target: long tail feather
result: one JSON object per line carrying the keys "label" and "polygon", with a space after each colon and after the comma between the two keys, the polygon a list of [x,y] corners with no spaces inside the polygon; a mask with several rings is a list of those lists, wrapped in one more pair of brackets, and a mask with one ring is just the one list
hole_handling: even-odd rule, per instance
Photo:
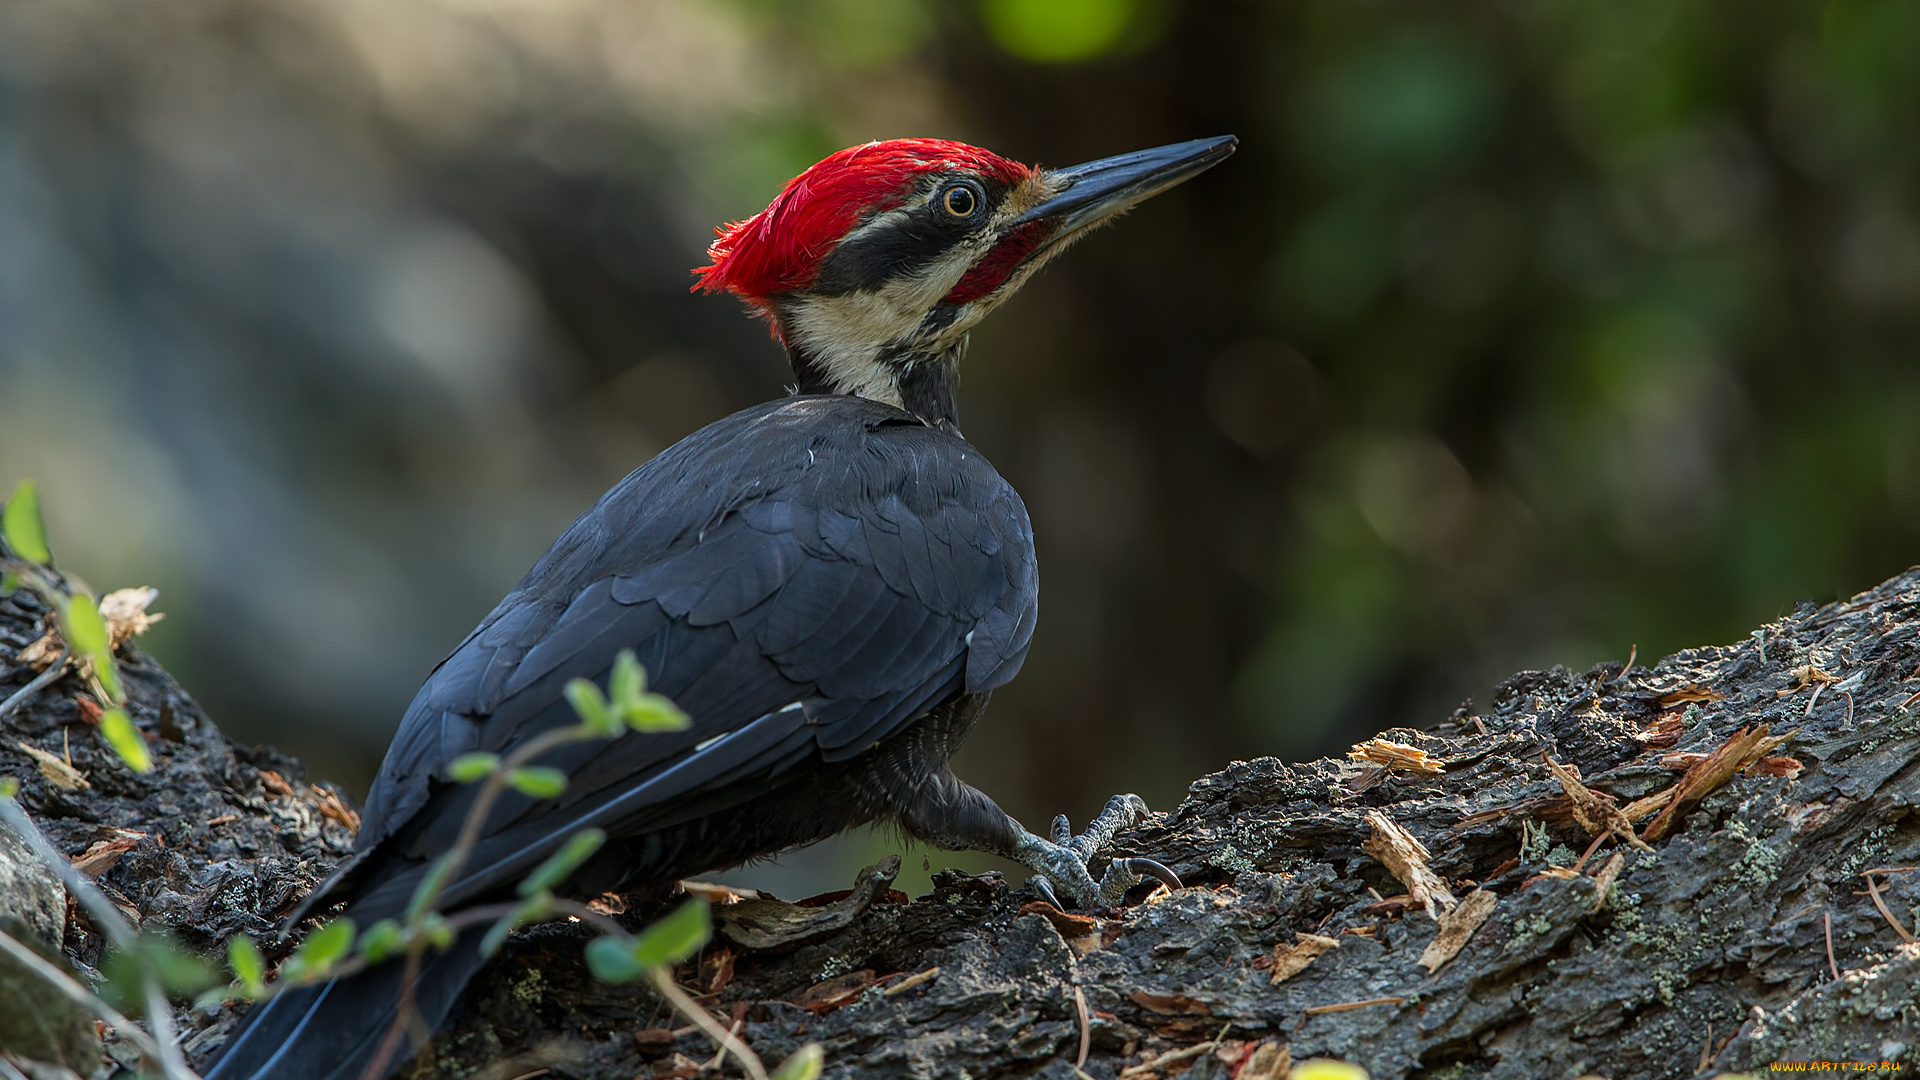
{"label": "long tail feather", "polygon": [[[206,1080],[360,1080],[399,1012],[403,964],[396,959],[342,980],[287,991],[253,1008],[202,1072]],[[425,957],[415,989],[416,1007],[429,1030],[437,1029],[484,960],[477,948],[486,928],[474,928],[462,934],[448,951]],[[408,1059],[414,1048],[410,1040],[404,1040],[381,1074],[389,1075]]]}

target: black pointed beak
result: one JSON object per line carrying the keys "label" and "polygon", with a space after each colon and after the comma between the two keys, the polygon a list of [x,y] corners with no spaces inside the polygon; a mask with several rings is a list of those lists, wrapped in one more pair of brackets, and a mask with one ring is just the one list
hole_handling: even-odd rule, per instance
{"label": "black pointed beak", "polygon": [[1190,179],[1233,154],[1239,139],[1229,135],[1174,144],[1110,157],[1047,172],[1044,177],[1059,188],[1054,194],[1019,216],[1011,225],[1016,226],[1047,220],[1055,225],[1054,240],[1064,239],[1088,227],[1096,225],[1153,196]]}

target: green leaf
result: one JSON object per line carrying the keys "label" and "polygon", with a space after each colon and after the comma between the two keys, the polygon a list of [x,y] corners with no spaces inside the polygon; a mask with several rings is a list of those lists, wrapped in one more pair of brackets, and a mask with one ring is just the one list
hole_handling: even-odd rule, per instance
{"label": "green leaf", "polygon": [[0,596],[9,594],[15,591],[19,585],[19,579],[16,573],[10,572],[0,572]]}
{"label": "green leaf", "polygon": [[632,951],[634,961],[645,967],[663,967],[683,960],[697,952],[712,935],[708,901],[696,897],[643,931],[635,941]]}
{"label": "green leaf", "polygon": [[96,677],[111,700],[116,703],[125,700],[119,683],[107,627],[93,598],[83,593],[71,597],[63,612],[63,622],[67,639],[74,651],[92,659]]}
{"label": "green leaf", "polygon": [[691,725],[690,718],[665,696],[654,694],[645,694],[623,710],[624,720],[633,730],[641,732],[659,732],[684,730]]}
{"label": "green leaf", "polygon": [[509,784],[517,791],[532,798],[549,799],[563,795],[567,788],[567,775],[559,769],[540,766],[524,766],[511,771],[507,778]]}
{"label": "green leaf", "polygon": [[607,835],[601,830],[594,827],[577,832],[569,838],[565,845],[532,871],[518,886],[519,895],[530,896],[555,887],[604,844]]}
{"label": "green leaf", "polygon": [[65,613],[65,620],[68,640],[76,652],[91,656],[106,651],[109,643],[107,629],[93,597],[81,592],[71,597]]}
{"label": "green leaf", "polygon": [[453,945],[456,935],[452,924],[436,911],[429,911],[420,919],[419,932],[425,941],[441,951],[445,951]]}
{"label": "green leaf", "polygon": [[422,918],[435,904],[449,876],[454,868],[453,857],[451,853],[436,860],[417,886],[405,915],[405,923],[416,926]]}
{"label": "green leaf", "polygon": [[586,948],[585,955],[590,972],[597,981],[614,984],[632,982],[644,976],[647,969],[636,960],[632,951],[632,944],[610,937],[601,937],[590,942]]}
{"label": "green leaf", "polygon": [[329,921],[311,933],[296,952],[294,956],[304,974],[315,975],[323,974],[352,950],[355,936],[355,927],[352,918],[343,916]]}
{"label": "green leaf", "polygon": [[817,1043],[807,1043],[793,1052],[771,1074],[768,1080],[816,1080],[822,1071],[824,1056],[822,1046]]}
{"label": "green leaf", "polygon": [[370,963],[378,963],[402,950],[406,944],[406,933],[397,921],[389,918],[377,921],[360,934],[356,947],[358,954]]}
{"label": "green leaf", "polygon": [[256,944],[247,936],[243,934],[231,938],[228,945],[228,962],[231,970],[245,988],[250,996],[264,992],[265,960]]}
{"label": "green leaf", "polygon": [[19,781],[12,777],[0,777],[0,799],[11,799],[16,798],[19,790]]}
{"label": "green leaf", "polygon": [[498,755],[489,753],[468,753],[455,758],[447,767],[448,776],[456,782],[469,783],[482,779],[492,774],[498,766],[500,761]]}
{"label": "green leaf", "polygon": [[102,716],[100,722],[101,734],[124,763],[136,772],[149,772],[153,766],[151,755],[144,738],[132,722],[124,709],[116,706],[107,710]]}
{"label": "green leaf", "polygon": [[645,692],[646,676],[644,669],[638,662],[632,651],[622,649],[615,659],[609,682],[609,698],[618,708],[637,700]]}
{"label": "green leaf", "polygon": [[0,512],[0,532],[8,546],[20,557],[35,564],[45,565],[50,561],[51,555],[47,543],[35,485],[30,481],[22,481]]}
{"label": "green leaf", "polygon": [[567,683],[563,692],[584,724],[599,734],[609,736],[618,734],[621,729],[621,721],[610,708],[606,698],[598,686],[591,681],[583,678],[575,678]]}

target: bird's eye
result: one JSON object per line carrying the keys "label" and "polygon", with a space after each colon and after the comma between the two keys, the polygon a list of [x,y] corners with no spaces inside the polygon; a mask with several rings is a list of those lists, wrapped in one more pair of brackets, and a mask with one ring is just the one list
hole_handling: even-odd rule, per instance
{"label": "bird's eye", "polygon": [[957,218],[966,218],[971,216],[979,206],[979,198],[971,187],[963,184],[958,184],[946,189],[941,198],[941,203],[946,212]]}

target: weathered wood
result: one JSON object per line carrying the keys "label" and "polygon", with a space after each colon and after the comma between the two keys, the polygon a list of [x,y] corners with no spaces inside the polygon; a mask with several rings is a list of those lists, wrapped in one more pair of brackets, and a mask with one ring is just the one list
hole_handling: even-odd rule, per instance
{"label": "weathered wood", "polygon": [[[1192,886],[1083,921],[1046,917],[998,878],[942,873],[932,895],[907,904],[882,896],[849,926],[772,951],[717,943],[680,980],[744,1023],[744,1035],[773,1062],[805,1040],[823,1041],[832,1076],[1071,1076],[1081,1040],[1080,989],[1091,1040],[1086,1072],[1100,1079],[1215,1039],[1218,1048],[1164,1066],[1197,1078],[1228,1076],[1264,1042],[1285,1043],[1294,1061],[1330,1055],[1365,1065],[1375,1077],[1666,1078],[1794,1060],[1920,1062],[1920,944],[1902,943],[1920,921],[1920,870],[1862,877],[1867,869],[1920,866],[1920,707],[1919,571],[1840,604],[1804,608],[1733,646],[1685,650],[1649,668],[1521,673],[1482,712],[1461,711],[1429,732],[1386,733],[1444,763],[1441,775],[1384,770],[1372,761],[1238,762],[1198,781],[1171,815],[1121,838],[1120,850],[1167,860]],[[130,654],[135,718],[152,738],[160,768],[140,778],[111,762],[58,684],[5,725],[0,771],[25,779],[25,804],[74,855],[123,828],[145,833],[102,877],[145,921],[173,924],[188,943],[210,950],[238,929],[260,935],[347,848],[349,835],[286,758],[232,748],[157,666]],[[580,959],[587,931],[567,923],[519,933],[472,988],[452,1024],[410,1074],[509,1078],[551,1064],[552,1075],[613,1080],[681,1075],[713,1049],[643,989],[593,984]],[[1610,838],[1582,862],[1592,839],[1581,819],[1609,833],[1605,803],[1570,798],[1549,757],[1620,808],[1675,787],[1700,757],[1761,726],[1791,737],[1752,768],[1676,809],[1650,852]],[[1371,811],[1410,833],[1451,895],[1491,894],[1493,910],[1432,974],[1419,962],[1439,927],[1368,848]],[[63,754],[66,737],[90,789],[61,791],[12,740]],[[1340,941],[1276,985],[1270,962],[1303,933]],[[0,600],[0,659],[34,635],[33,614]],[[67,953],[84,970],[100,956],[83,916],[69,914]],[[194,1015],[182,1021],[207,1046],[225,1021]],[[0,667],[0,692],[24,682],[29,673]],[[642,904],[625,916],[638,926],[661,908]]]}

